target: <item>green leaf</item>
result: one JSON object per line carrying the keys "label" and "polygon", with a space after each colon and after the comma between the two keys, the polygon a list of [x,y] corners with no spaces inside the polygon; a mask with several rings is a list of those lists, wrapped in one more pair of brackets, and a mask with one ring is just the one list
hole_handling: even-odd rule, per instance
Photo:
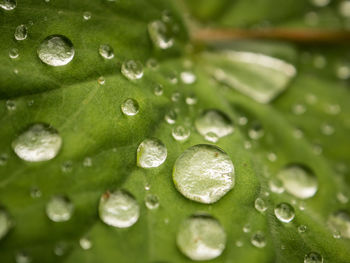
{"label": "green leaf", "polygon": [[[303,262],[305,255],[313,251],[321,254],[325,262],[350,262],[349,241],[345,236],[336,240],[327,222],[333,212],[345,210],[349,213],[349,204],[343,201],[350,195],[350,178],[349,174],[350,150],[349,132],[350,96],[346,81],[338,79],[336,72],[346,59],[346,47],[306,47],[283,43],[250,41],[215,46],[202,51],[191,45],[177,1],[152,0],[116,1],[44,1],[22,0],[13,11],[0,10],[1,39],[0,92],[0,203],[12,217],[14,224],[8,234],[0,240],[0,262],[14,262],[19,252],[26,252],[34,262],[192,262],[176,247],[176,235],[181,224],[188,217],[198,212],[208,213],[219,221],[227,235],[226,247],[222,255],[210,262]],[[208,205],[188,200],[177,191],[172,180],[172,170],[177,157],[191,146],[199,144],[214,144],[205,140],[194,127],[194,121],[202,111],[214,108],[225,113],[233,122],[235,130],[232,134],[221,138],[215,144],[228,154],[235,167],[235,187],[216,203]],[[12,150],[11,143],[32,123],[47,123],[56,129],[62,138],[63,145],[57,157],[45,162],[31,163],[20,159]],[[133,195],[140,206],[140,217],[136,224],[124,229],[111,227],[103,223],[98,216],[99,200],[106,190],[125,189]],[[312,169],[318,180],[318,190],[315,196],[306,200],[299,200],[286,192],[279,194],[270,191],[269,182],[284,166],[293,163],[301,163]],[[74,59],[67,66],[53,67],[42,63],[37,55],[37,48],[46,37],[55,34],[64,35],[72,41],[75,51]],[[159,138],[167,148],[167,160],[157,168],[144,169],[137,166],[137,148],[145,138]],[[245,66],[224,56],[223,51],[232,52],[248,52],[280,61],[296,68],[296,76],[286,76],[277,70],[267,70],[264,65]],[[165,50],[154,48],[146,27],[150,22],[161,19],[168,12],[171,16],[171,25],[178,28],[174,33],[174,46]],[[226,17],[237,21],[229,25],[249,25],[272,11],[271,6],[277,2],[270,0],[254,11],[248,7],[253,1],[239,1],[227,12]],[[66,195],[74,205],[73,217],[65,222],[52,222],[45,213],[46,204],[55,195]],[[275,88],[272,102],[261,104],[233,83],[218,81],[213,78],[213,68],[224,70],[228,76],[238,78],[243,83],[248,83],[252,93],[260,88],[268,92]],[[128,59],[140,60],[145,66],[150,58],[157,58],[158,68],[144,67],[144,76],[138,80],[130,81],[121,74],[121,64]],[[274,214],[274,207],[281,202],[291,203],[295,210],[295,218],[288,224],[280,222]],[[222,3],[206,1],[198,10],[208,15],[204,19],[218,19]],[[275,18],[297,14],[304,6],[304,1],[288,1],[282,8],[281,15],[270,15]],[[134,98],[139,104],[139,112],[134,116],[124,116],[119,106],[128,98]],[[188,125],[192,133],[189,139],[181,143],[172,137],[173,126]],[[147,209],[143,201],[148,193],[158,195],[160,207],[154,210]],[[101,44],[108,44],[114,49],[115,57],[110,60],[104,59],[97,53]],[[251,244],[251,236],[260,230],[266,237],[266,246],[260,249]],[[20,23],[28,26],[28,38],[19,42],[14,39],[14,32]],[[255,123],[261,124],[265,135],[257,141],[248,136]],[[262,214],[253,207],[258,196],[266,202],[268,209]],[[185,84],[181,77],[181,72],[192,72],[196,78],[194,84]],[[89,237],[93,246],[85,251],[78,243],[82,237]],[[172,125],[165,121],[165,116],[171,111],[177,114],[176,124]],[[335,129],[333,134],[326,136],[322,130],[325,124]],[[295,115],[295,104],[306,108],[305,114]],[[11,60],[9,52],[13,47],[18,49],[19,57]],[[158,96],[153,92],[161,84],[164,88],[163,95]],[[298,233],[299,225],[306,225],[306,233]],[[92,12],[89,20],[83,19],[83,13]],[[247,234],[242,229],[248,223],[251,229]],[[188,99],[197,100],[195,105],[187,105]],[[103,85],[97,81],[102,75],[106,81]],[[248,124],[242,125],[242,117],[247,118]],[[63,255],[56,255],[59,248]],[[276,81],[277,77],[286,81]],[[242,247],[236,245],[238,240]]]}

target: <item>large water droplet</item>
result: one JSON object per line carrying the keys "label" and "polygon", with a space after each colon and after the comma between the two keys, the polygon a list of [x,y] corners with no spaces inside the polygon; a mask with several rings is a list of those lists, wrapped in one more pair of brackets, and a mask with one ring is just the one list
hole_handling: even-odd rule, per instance
{"label": "large water droplet", "polygon": [[337,211],[329,216],[328,223],[330,227],[333,231],[338,231],[343,238],[347,238],[350,239],[350,216],[348,212],[344,211]]}
{"label": "large water droplet", "polygon": [[0,0],[0,7],[5,10],[9,11],[15,9],[17,5],[17,1],[15,0]]}
{"label": "large water droplet", "polygon": [[217,201],[233,188],[235,176],[233,163],[228,155],[222,150],[216,146],[203,144],[190,147],[179,156],[175,163],[173,171],[173,180],[176,187],[179,192],[186,197],[192,200],[203,203],[213,203]]}
{"label": "large water droplet", "polygon": [[221,111],[215,110],[206,110],[200,115],[196,118],[195,122],[195,126],[198,131],[201,135],[205,137],[209,134],[211,133],[215,135],[218,139],[219,138],[226,136],[232,133],[234,130],[231,120],[223,113]]}
{"label": "large water droplet", "polygon": [[314,196],[318,188],[318,184],[317,179],[313,172],[307,166],[292,164],[294,165],[289,165],[285,167],[277,174],[277,178],[281,180],[286,191],[298,198],[302,199],[306,199]]}
{"label": "large water droplet", "polygon": [[145,139],[139,146],[137,150],[137,164],[139,167],[146,168],[152,168],[160,166],[166,159],[167,155],[167,149],[163,143],[158,139],[154,138],[149,138],[151,139]]}
{"label": "large water droplet", "polygon": [[140,61],[128,60],[124,62],[123,63],[121,69],[121,73],[127,78],[130,80],[134,80],[141,79],[143,75],[143,67]]}
{"label": "large water droplet", "polygon": [[73,59],[75,52],[72,42],[66,37],[62,35],[52,35],[44,39],[38,48],[37,53],[41,61],[51,66],[63,66],[69,63]]}
{"label": "large water droplet", "polygon": [[122,103],[121,108],[122,111],[125,115],[132,116],[136,115],[139,111],[139,105],[137,101],[133,99],[129,98],[130,99],[127,99]]}
{"label": "large water droplet", "polygon": [[311,252],[307,254],[306,254],[304,258],[304,263],[323,263],[323,258],[319,253],[315,252]]}
{"label": "large water droplet", "polygon": [[139,217],[139,206],[137,202],[133,196],[129,193],[125,191],[121,190],[117,190],[113,192],[107,192],[102,195],[100,200],[99,207],[99,216],[102,221],[108,225],[120,228],[126,228],[131,226],[136,223]]}
{"label": "large water droplet", "polygon": [[54,221],[55,222],[61,222],[68,221],[71,217],[73,213],[74,209],[74,206],[72,202],[65,196],[55,196],[51,198],[51,200],[47,203],[46,208],[46,213],[50,220]]}
{"label": "large water droplet", "polygon": [[181,225],[177,234],[177,244],[181,252],[185,254],[188,257],[193,260],[210,260],[220,256],[225,248],[226,242],[226,234],[224,230],[220,224],[217,220],[210,216],[204,215],[195,215],[185,220]]}
{"label": "large water droplet", "polygon": [[0,207],[0,240],[8,233],[11,228],[13,224],[9,214],[5,209]]}
{"label": "large water droplet", "polygon": [[99,53],[103,58],[108,59],[112,59],[114,56],[114,52],[112,47],[107,44],[103,44],[101,45],[100,45],[99,49]]}
{"label": "large water droplet", "polygon": [[24,40],[27,38],[28,31],[26,26],[22,24],[22,25],[17,26],[14,34],[15,39],[19,41]]}
{"label": "large water droplet", "polygon": [[62,140],[60,136],[56,130],[46,124],[39,123],[31,126],[18,136],[12,143],[12,147],[16,154],[22,159],[26,161],[32,162],[36,162],[49,160],[54,158],[58,153],[60,149],[62,144]]}
{"label": "large water droplet", "polygon": [[290,204],[286,203],[281,203],[277,205],[274,210],[275,215],[279,221],[286,223],[288,223],[292,221],[294,219],[295,215],[294,209]]}
{"label": "large water droplet", "polygon": [[262,248],[266,246],[266,239],[264,233],[263,233],[260,231],[256,232],[256,233],[252,235],[251,240],[252,245],[253,245],[258,248]]}
{"label": "large water droplet", "polygon": [[149,35],[152,41],[155,46],[161,49],[167,49],[173,46],[174,40],[171,35],[170,31],[165,23],[159,20],[157,20],[148,24],[148,29]]}

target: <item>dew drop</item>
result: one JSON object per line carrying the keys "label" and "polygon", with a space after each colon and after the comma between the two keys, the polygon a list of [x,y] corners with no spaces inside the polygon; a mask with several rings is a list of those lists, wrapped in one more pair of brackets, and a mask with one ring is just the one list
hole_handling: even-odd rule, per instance
{"label": "dew drop", "polygon": [[248,136],[253,140],[257,140],[263,137],[265,132],[260,122],[254,121],[253,121],[248,131]]}
{"label": "dew drop", "polygon": [[176,242],[181,252],[191,259],[199,261],[206,260],[210,260],[216,258],[221,255],[226,245],[226,234],[223,228],[218,221],[214,218],[208,215],[195,215],[188,218],[181,224],[177,234]]}
{"label": "dew drop", "polygon": [[301,199],[305,199],[313,197],[316,193],[318,189],[318,182],[316,177],[310,168],[302,165],[292,164],[293,165],[288,165],[278,172],[277,178],[281,180],[286,191],[296,197]]}
{"label": "dew drop", "polygon": [[225,114],[220,111],[216,110],[206,110],[196,118],[195,122],[195,126],[198,132],[205,138],[207,134],[211,133],[215,134],[218,138],[221,138],[230,134],[234,131],[233,125],[231,121]]}
{"label": "dew drop", "polygon": [[307,229],[307,226],[303,225],[299,225],[301,226],[298,226],[298,232],[301,233],[305,233]]}
{"label": "dew drop", "polygon": [[321,125],[321,130],[322,134],[327,135],[325,136],[329,136],[333,134],[334,134],[335,130],[333,126],[327,123],[325,123]]}
{"label": "dew drop", "polygon": [[65,255],[68,250],[68,246],[67,243],[63,242],[59,242],[55,245],[54,250],[54,254],[57,256],[61,256]]}
{"label": "dew drop", "polygon": [[243,228],[243,232],[245,233],[249,233],[251,230],[251,225],[248,223],[244,225]]}
{"label": "dew drop", "polygon": [[271,178],[273,179],[269,180],[269,188],[271,191],[271,192],[279,194],[283,193],[285,190],[285,189],[281,180],[277,178]]}
{"label": "dew drop", "polygon": [[137,150],[137,165],[142,168],[154,168],[159,166],[164,163],[167,157],[167,149],[165,145],[158,139],[154,138],[148,138],[150,139],[145,139],[139,146]]}
{"label": "dew drop", "polygon": [[192,95],[187,96],[185,100],[186,104],[189,105],[194,105],[196,104],[198,99],[197,98],[196,96],[192,94]]}
{"label": "dew drop", "polygon": [[336,196],[338,201],[343,204],[345,204],[349,202],[349,198],[345,193],[339,192],[338,192]]}
{"label": "dew drop", "polygon": [[139,111],[139,105],[137,101],[133,99],[129,98],[122,103],[121,107],[122,113],[128,116],[132,116],[136,115]]}
{"label": "dew drop", "polygon": [[304,263],[323,263],[323,258],[319,253],[315,252],[311,252],[307,254],[306,254],[304,258]]}
{"label": "dew drop", "polygon": [[83,19],[87,21],[88,20],[90,20],[92,15],[91,16],[91,12],[87,11],[83,13]]}
{"label": "dew drop", "polygon": [[255,209],[260,212],[262,213],[266,211],[267,210],[267,206],[265,202],[262,198],[258,197],[255,201],[254,206],[255,204]]}
{"label": "dew drop", "polygon": [[63,162],[63,163],[61,167],[62,172],[67,173],[68,173],[72,172],[73,168],[73,164],[72,161],[67,161]]}
{"label": "dew drop", "polygon": [[180,74],[180,75],[182,82],[186,84],[193,84],[196,80],[196,75],[194,73],[187,71],[185,71]]}
{"label": "dew drop", "polygon": [[22,24],[22,25],[17,26],[14,34],[15,39],[19,41],[24,40],[27,38],[28,30],[26,26]]}
{"label": "dew drop", "polygon": [[190,129],[189,128],[182,125],[177,125],[179,126],[175,126],[172,130],[172,134],[173,138],[177,141],[186,141],[189,137],[191,133]]}
{"label": "dew drop", "polygon": [[44,161],[52,159],[57,155],[60,149],[62,144],[62,140],[60,136],[56,130],[46,124],[39,123],[32,125],[17,137],[12,143],[12,147],[17,156],[25,161],[34,162]]}
{"label": "dew drop", "polygon": [[73,59],[75,52],[72,42],[66,37],[62,35],[52,35],[44,39],[37,49],[37,53],[41,61],[51,66],[63,66],[68,64]]}
{"label": "dew drop", "polygon": [[6,102],[6,106],[7,110],[12,111],[14,111],[16,108],[16,102],[11,100],[7,100]]}
{"label": "dew drop", "polygon": [[291,222],[294,219],[295,215],[294,209],[290,204],[286,203],[280,203],[275,207],[274,212],[277,219],[282,222],[287,223]]}
{"label": "dew drop", "polygon": [[113,49],[110,45],[106,44],[102,44],[101,46],[100,44],[99,50],[99,54],[105,59],[112,59],[114,57],[114,53]]}
{"label": "dew drop", "polygon": [[86,167],[92,167],[92,159],[89,157],[85,157],[87,158],[84,158],[83,162],[83,166]]}
{"label": "dew drop", "polygon": [[99,81],[97,82],[101,85],[104,85],[105,83],[105,78],[102,76],[100,76],[97,81]]}
{"label": "dew drop", "polygon": [[328,223],[330,227],[333,231],[338,231],[343,238],[345,238],[350,239],[350,216],[348,212],[344,211],[338,211],[336,212],[331,214],[328,219]]}
{"label": "dew drop", "polygon": [[32,258],[25,252],[23,251],[21,251],[16,253],[15,258],[16,263],[28,263],[32,262]]}
{"label": "dew drop", "polygon": [[148,32],[150,37],[152,41],[155,46],[161,49],[167,49],[173,46],[174,42],[174,40],[171,35],[171,33],[166,24],[160,20],[156,20],[148,24]]}
{"label": "dew drop", "polygon": [[147,194],[145,197],[145,205],[148,209],[153,210],[158,208],[159,206],[159,199],[157,195],[151,194]]}
{"label": "dew drop", "polygon": [[213,203],[219,200],[233,188],[235,179],[234,166],[229,156],[224,151],[217,147],[212,145],[200,144],[191,147],[184,151],[176,160],[173,171],[173,181],[178,191],[187,198],[202,203]]}
{"label": "dew drop", "polygon": [[314,6],[319,7],[323,7],[327,6],[330,2],[330,0],[310,0],[310,1]]}
{"label": "dew drop", "polygon": [[15,59],[19,57],[19,52],[17,48],[13,48],[12,49],[11,48],[9,52],[9,56],[11,59]]}
{"label": "dew drop", "polygon": [[82,237],[79,241],[80,246],[83,250],[87,250],[91,249],[92,245],[92,244],[91,240],[87,237]]}
{"label": "dew drop", "polygon": [[143,75],[143,67],[140,61],[128,60],[124,62],[123,63],[121,69],[121,73],[127,78],[130,80],[134,80],[141,79]]}
{"label": "dew drop", "polygon": [[0,7],[5,10],[9,11],[15,9],[17,5],[17,1],[15,0],[0,0]]}
{"label": "dew drop", "polygon": [[156,96],[160,96],[163,95],[163,86],[159,84],[158,84],[156,85],[155,85],[154,89],[154,93]]}
{"label": "dew drop", "polygon": [[9,231],[13,225],[13,223],[9,214],[4,208],[0,207],[0,240],[4,238]]}
{"label": "dew drop", "polygon": [[258,248],[262,248],[266,246],[266,239],[264,233],[263,233],[260,231],[256,232],[256,233],[252,235],[251,240],[251,244],[256,247]]}
{"label": "dew drop", "polygon": [[129,193],[123,190],[117,190],[113,192],[108,191],[101,196],[99,206],[99,216],[102,221],[106,224],[114,227],[121,228],[126,228],[131,226],[135,224],[139,217],[140,212],[139,206],[137,202],[133,196]]}
{"label": "dew drop", "polygon": [[158,66],[158,62],[157,60],[153,58],[149,58],[146,62],[146,66],[150,69],[155,70],[157,69],[159,65]]}
{"label": "dew drop", "polygon": [[8,154],[4,153],[0,154],[0,166],[3,166],[7,164],[8,158]]}
{"label": "dew drop", "polygon": [[46,213],[49,219],[55,222],[64,222],[69,220],[72,216],[74,210],[74,206],[72,202],[65,196],[55,196],[50,199],[46,206]]}
{"label": "dew drop", "polygon": [[301,104],[294,104],[292,107],[292,112],[296,115],[301,115],[305,113],[306,112],[306,108],[305,105]]}
{"label": "dew drop", "polygon": [[42,193],[40,189],[36,187],[32,187],[30,190],[30,196],[34,199],[40,198],[42,195]]}
{"label": "dew drop", "polygon": [[164,118],[165,118],[166,122],[169,124],[174,124],[176,122],[177,118],[177,114],[175,110],[169,110],[166,114]]}

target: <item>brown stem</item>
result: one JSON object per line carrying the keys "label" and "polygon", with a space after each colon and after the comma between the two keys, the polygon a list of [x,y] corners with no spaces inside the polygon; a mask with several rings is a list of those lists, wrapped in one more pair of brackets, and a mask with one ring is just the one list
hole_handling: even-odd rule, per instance
{"label": "brown stem", "polygon": [[192,38],[196,41],[209,42],[216,41],[214,42],[223,41],[233,40],[240,39],[268,39],[285,40],[299,43],[310,44],[325,44],[348,43],[350,42],[350,32],[342,30],[327,30],[305,29],[273,29],[255,30],[233,29],[207,28],[194,31]]}

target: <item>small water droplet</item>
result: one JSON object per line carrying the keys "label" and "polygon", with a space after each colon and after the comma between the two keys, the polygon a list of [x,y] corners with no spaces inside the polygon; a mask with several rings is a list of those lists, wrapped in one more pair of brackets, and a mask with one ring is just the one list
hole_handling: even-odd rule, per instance
{"label": "small water droplet", "polygon": [[134,80],[141,79],[143,75],[143,67],[140,61],[128,60],[124,62],[123,63],[121,69],[121,73],[127,78],[130,80]]}
{"label": "small water droplet", "polygon": [[55,245],[54,250],[54,254],[57,256],[61,256],[65,255],[68,250],[68,248],[69,248],[67,243],[63,242],[59,242]]}
{"label": "small water droplet", "polygon": [[179,101],[181,97],[181,93],[179,92],[174,92],[171,96],[171,100],[174,102],[178,102]]}
{"label": "small water droplet", "polygon": [[173,46],[174,42],[174,40],[171,35],[171,33],[169,29],[165,23],[159,20],[157,20],[148,24],[148,32],[150,37],[152,41],[155,46],[161,49],[167,49]]}
{"label": "small water droplet", "polygon": [[269,180],[269,188],[271,191],[271,192],[279,194],[283,193],[285,190],[285,189],[281,180],[277,178],[271,178],[273,179]]}
{"label": "small water droplet", "polygon": [[251,225],[248,223],[244,225],[243,228],[243,232],[245,233],[249,233],[251,230]]}
{"label": "small water droplet", "polygon": [[196,76],[193,72],[187,71],[183,71],[185,72],[181,72],[180,76],[183,83],[186,84],[193,84],[196,80]]}
{"label": "small water droplet", "polygon": [[275,153],[271,152],[269,154],[268,152],[267,159],[271,162],[275,162],[277,159],[277,155]]}
{"label": "small water droplet", "polygon": [[3,166],[7,164],[8,158],[8,154],[4,153],[0,154],[0,166]]}
{"label": "small water droplet", "polygon": [[17,26],[14,34],[15,39],[19,41],[24,40],[27,38],[28,30],[26,26],[26,25],[21,24],[23,25],[21,25]]}
{"label": "small water droplet", "polygon": [[304,135],[302,130],[298,128],[295,128],[293,131],[293,136],[297,139],[299,139],[303,137],[303,135]]}
{"label": "small water droplet", "polygon": [[191,259],[194,260],[210,260],[216,258],[221,255],[226,245],[226,234],[223,228],[218,221],[214,218],[208,215],[194,215],[183,222],[180,227],[177,234],[177,244],[181,252]]}
{"label": "small water droplet", "polygon": [[339,192],[338,192],[336,196],[338,201],[343,204],[345,204],[349,202],[349,198],[345,193]]}
{"label": "small water droplet", "polygon": [[278,179],[282,181],[283,185],[287,192],[298,198],[303,199],[311,198],[316,194],[318,187],[318,182],[316,177],[310,168],[303,165],[293,164],[286,166],[279,171],[277,175]]}
{"label": "small water droplet", "polygon": [[153,210],[158,208],[159,206],[159,200],[158,196],[157,196],[153,194],[147,194],[145,198],[145,206],[149,209]]}
{"label": "small water droplet", "polygon": [[194,105],[196,104],[198,99],[197,98],[194,94],[187,96],[185,100],[187,105]]}
{"label": "small water droplet", "polygon": [[69,220],[72,216],[74,210],[74,206],[70,199],[65,196],[55,196],[50,199],[46,206],[46,213],[49,219],[55,222],[64,222]]}
{"label": "small water droplet", "polygon": [[317,7],[323,7],[327,6],[330,2],[332,0],[310,0],[311,4],[312,4]]}
{"label": "small water droplet", "polygon": [[163,95],[163,86],[159,84],[158,84],[154,86],[154,93],[156,96],[160,96]]}
{"label": "small water droplet", "polygon": [[67,161],[63,162],[63,163],[61,167],[62,172],[64,173],[68,173],[72,172],[73,168],[73,164],[72,161]]}
{"label": "small water droplet", "polygon": [[92,245],[92,243],[90,239],[91,238],[85,237],[81,237],[83,238],[80,238],[79,242],[80,246],[83,250],[87,250],[91,249]]}
{"label": "small water droplet", "polygon": [[167,123],[170,124],[174,124],[176,122],[177,118],[177,114],[175,110],[169,110],[165,116],[166,117],[164,117]]}
{"label": "small water droplet", "polygon": [[16,263],[28,263],[32,262],[32,259],[29,255],[29,254],[24,251],[21,251],[16,253],[15,258]]}
{"label": "small water droplet", "polygon": [[102,76],[101,75],[98,79],[98,83],[101,85],[104,85],[105,83],[105,78]]}
{"label": "small water droplet", "polygon": [[6,101],[6,106],[7,110],[12,111],[16,110],[16,105],[15,101],[9,100]]}
{"label": "small water droplet", "polygon": [[100,44],[99,50],[99,54],[105,59],[112,59],[114,56],[114,51],[113,49],[110,45],[106,44],[102,44],[101,46]]}
{"label": "small water droplet", "polygon": [[157,69],[159,65],[158,66],[158,62],[157,60],[153,58],[149,58],[146,62],[146,66],[150,69],[155,70]]}
{"label": "small water droplet", "polygon": [[328,219],[328,223],[330,227],[333,231],[338,231],[343,238],[345,238],[350,239],[350,216],[348,212],[344,211],[340,210],[342,211],[338,211],[331,214]]}
{"label": "small water droplet", "polygon": [[304,263],[323,263],[323,258],[319,253],[315,252],[311,252],[307,254],[306,254],[304,258]]}
{"label": "small water droplet", "polygon": [[305,233],[307,230],[307,226],[303,225],[299,225],[301,226],[298,226],[298,232],[301,233]]}
{"label": "small water droplet", "polygon": [[32,187],[30,190],[30,196],[34,199],[40,198],[42,195],[42,194],[41,190],[37,187]]}
{"label": "small water droplet", "polygon": [[182,125],[177,125],[179,126],[175,126],[172,130],[172,134],[173,138],[177,141],[186,141],[189,137],[191,133],[190,129],[189,128]]}
{"label": "small water droplet", "polygon": [[85,157],[87,158],[84,158],[83,162],[83,166],[86,167],[91,167],[92,165],[92,159],[89,157]]}
{"label": "small water droplet", "polygon": [[301,115],[305,113],[306,112],[306,108],[305,105],[301,104],[294,104],[292,107],[292,112],[296,115]]}
{"label": "small water droplet", "polygon": [[311,105],[315,104],[317,101],[318,100],[315,94],[309,93],[308,93],[305,98],[306,102]]}
{"label": "small water droplet", "polygon": [[329,136],[333,134],[334,134],[335,130],[335,128],[331,125],[327,123],[323,123],[321,126],[321,130],[322,134]]}
{"label": "small water droplet", "polygon": [[294,219],[295,215],[294,209],[290,204],[286,203],[280,203],[275,207],[274,212],[277,219],[282,222],[287,223],[291,222]]}
{"label": "small water droplet", "polygon": [[251,149],[252,145],[250,141],[245,141],[244,144],[244,148],[248,150],[249,149]]}
{"label": "small water droplet", "polygon": [[327,104],[325,107],[325,112],[330,115],[337,115],[341,112],[341,108],[339,104]]}
{"label": "small water droplet", "polygon": [[167,149],[165,145],[158,139],[154,138],[149,138],[151,139],[145,139],[139,146],[137,150],[137,165],[142,168],[154,168],[159,166],[164,163],[167,157]]}
{"label": "small water droplet", "polygon": [[256,121],[253,121],[250,126],[249,130],[248,131],[248,136],[253,140],[257,140],[263,137],[265,132],[260,122]]}
{"label": "small water droplet", "polygon": [[264,233],[263,233],[260,231],[256,232],[256,233],[252,235],[251,240],[251,244],[256,247],[258,248],[262,248],[266,246],[266,239]]}
{"label": "small water droplet", "polygon": [[108,191],[101,196],[99,206],[99,217],[105,224],[119,228],[126,228],[131,226],[135,224],[139,217],[140,212],[139,206],[137,202],[133,196],[129,193],[123,190],[117,190],[113,192]]}
{"label": "small water droplet", "polygon": [[91,16],[91,12],[87,11],[86,10],[83,14],[83,19],[87,21],[88,20],[90,20],[92,15]]}
{"label": "small water droplet", "polygon": [[259,198],[256,198],[254,205],[256,210],[262,213],[266,211],[267,210],[267,206],[265,202],[262,198],[258,197]]}
{"label": "small water droplet", "polygon": [[236,246],[239,247],[243,247],[244,244],[243,241],[239,240],[238,239],[235,243]]}
{"label": "small water droplet", "polygon": [[12,143],[12,147],[17,156],[26,161],[32,162],[36,162],[49,160],[54,158],[58,153],[60,149],[62,144],[62,140],[60,136],[57,131],[53,128],[46,124],[39,123],[32,125],[28,128],[15,139]]}
{"label": "small water droplet", "polygon": [[0,0],[0,7],[5,10],[9,11],[15,9],[17,5],[17,1],[15,0]]}
{"label": "small water droplet", "polygon": [[0,207],[0,240],[4,238],[9,231],[13,225],[13,222],[9,214],[5,208]]}
{"label": "small water droplet", "polygon": [[122,113],[128,116],[132,116],[136,115],[139,111],[139,105],[137,101],[133,99],[129,98],[122,103],[121,107]]}
{"label": "small water droplet", "polygon": [[203,203],[213,203],[219,200],[233,188],[235,177],[233,164],[229,156],[224,151],[217,147],[212,145],[200,144],[189,148],[178,157],[175,163],[173,171],[173,180],[176,187],[179,192],[186,197],[192,200]]}
{"label": "small water droplet", "polygon": [[333,238],[338,239],[342,238],[341,237],[341,235],[339,231],[335,230],[334,232],[333,230]]}
{"label": "small water droplet", "polygon": [[346,80],[350,78],[350,65],[348,63],[344,63],[345,62],[341,63],[341,64],[337,66],[336,70],[336,74],[338,78],[342,80]]}
{"label": "small water droplet", "polygon": [[11,48],[9,52],[9,56],[11,59],[15,59],[19,57],[19,52],[17,48],[13,48],[12,49]]}
{"label": "small water droplet", "polygon": [[37,53],[41,61],[46,64],[52,66],[62,66],[66,65],[71,62],[74,56],[75,52],[72,42],[66,37],[62,35],[51,35],[44,39],[37,49]]}

